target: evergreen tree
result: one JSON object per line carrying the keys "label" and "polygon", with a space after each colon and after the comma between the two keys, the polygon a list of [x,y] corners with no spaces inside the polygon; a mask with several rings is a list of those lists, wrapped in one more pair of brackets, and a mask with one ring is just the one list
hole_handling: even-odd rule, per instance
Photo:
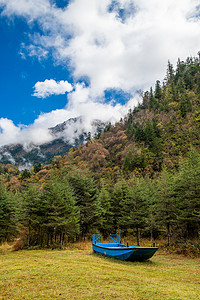
{"label": "evergreen tree", "polygon": [[147,212],[146,199],[141,195],[142,189],[142,185],[141,185],[139,180],[135,178],[134,178],[130,187],[128,184],[124,185],[125,189],[124,190],[124,197],[120,199],[120,202],[121,214],[119,218],[119,223],[122,227],[127,229],[129,228],[134,229],[136,233],[137,244],[139,247],[140,240],[139,238],[141,229],[145,228],[147,220]]}
{"label": "evergreen tree", "polygon": [[135,140],[140,142],[141,141],[145,141],[145,134],[143,129],[141,125],[138,123],[139,124],[135,124]]}
{"label": "evergreen tree", "polygon": [[59,236],[59,242],[62,247],[64,239],[65,234],[68,238],[72,238],[74,239],[79,232],[79,211],[76,205],[74,196],[67,179],[58,177],[52,173],[47,183],[44,187],[42,196],[45,206],[45,215],[42,223],[42,227],[45,228],[48,235],[48,243],[54,246],[57,242],[57,236]]}
{"label": "evergreen tree", "polygon": [[129,109],[128,114],[128,126],[132,124],[133,120],[133,113],[131,109]]}
{"label": "evergreen tree", "polygon": [[29,170],[26,169],[22,171],[21,174],[21,180],[23,180],[27,178],[30,178],[31,176],[31,174]]}
{"label": "evergreen tree", "polygon": [[148,159],[144,153],[143,152],[139,153],[136,153],[130,150],[126,156],[124,160],[123,169],[126,171],[134,171],[136,169],[142,173],[148,164]]}
{"label": "evergreen tree", "polygon": [[149,96],[149,103],[150,109],[156,110],[159,106],[159,104],[156,99],[153,93],[153,90],[151,86]]}
{"label": "evergreen tree", "polygon": [[177,87],[174,82],[173,80],[170,85],[170,90],[172,97],[172,99],[174,102],[178,100],[178,94]]}
{"label": "evergreen tree", "polygon": [[112,232],[113,228],[113,215],[111,203],[111,196],[103,183],[103,185],[99,194],[98,199],[100,203],[101,211],[101,221],[100,230],[103,234],[105,236]]}
{"label": "evergreen tree", "polygon": [[76,197],[76,205],[79,207],[80,211],[80,229],[83,237],[86,238],[85,237],[89,232],[95,228],[96,228],[101,224],[101,220],[99,219],[100,215],[99,215],[101,210],[99,207],[99,203],[97,200],[98,195],[98,191],[92,178],[82,174],[77,170],[76,170],[69,174],[68,178],[71,185],[75,193]]}
{"label": "evergreen tree", "polygon": [[40,163],[36,164],[35,163],[33,170],[34,174],[35,173],[39,172],[42,168],[42,164]]}
{"label": "evergreen tree", "polygon": [[91,140],[91,132],[88,132],[87,136],[86,140],[87,138],[87,142],[90,142]]}
{"label": "evergreen tree", "polygon": [[145,92],[144,92],[142,104],[143,108],[145,109],[149,108],[149,92],[147,91]]}
{"label": "evergreen tree", "polygon": [[22,203],[21,203],[19,220],[27,230],[27,246],[30,247],[31,245],[38,244],[40,243],[42,247],[43,238],[42,240],[43,233],[41,230],[41,226],[43,222],[45,213],[44,207],[44,203],[41,197],[41,192],[36,184],[28,184],[25,189],[21,195],[22,199]]}
{"label": "evergreen tree", "polygon": [[146,125],[144,129],[145,139],[146,143],[150,145],[150,148],[152,144],[154,139],[156,138],[156,135],[153,124],[152,124],[149,119],[146,123]]}
{"label": "evergreen tree", "polygon": [[178,219],[178,223],[182,237],[186,239],[197,237],[199,237],[200,223],[200,155],[192,148],[188,155],[188,159],[183,163],[181,169],[176,178],[175,193],[177,199]]}
{"label": "evergreen tree", "polygon": [[146,144],[148,145],[150,150],[157,155],[155,156],[160,159],[162,156],[162,151],[163,147],[161,138],[160,137],[160,133],[157,127],[157,123],[156,120],[153,120],[153,122],[151,122],[148,120],[144,129],[145,139]]}
{"label": "evergreen tree", "polygon": [[181,94],[180,99],[181,97],[180,102],[180,108],[181,116],[184,118],[186,116],[187,112],[191,112],[192,108],[192,105],[188,95],[187,92],[185,92]]}
{"label": "evergreen tree", "polygon": [[16,220],[15,216],[16,210],[16,205],[14,200],[14,196],[10,193],[7,192],[3,184],[1,182],[0,184],[0,241],[4,241],[8,240],[14,236],[16,235]]}
{"label": "evergreen tree", "polygon": [[[111,201],[112,205],[113,220],[114,226],[114,230],[116,233],[119,228],[119,226],[123,225],[121,221],[122,215],[122,208],[123,202],[129,202],[128,200],[130,197],[130,190],[128,185],[126,181],[124,180],[119,180],[115,185],[113,190],[112,193]],[[123,228],[128,228],[128,224],[126,227]]]}
{"label": "evergreen tree", "polygon": [[175,74],[173,66],[170,62],[169,60],[168,62],[167,69],[167,73],[166,77],[167,83],[172,83],[174,80],[174,72]]}
{"label": "evergreen tree", "polygon": [[156,215],[158,224],[163,227],[166,233],[168,246],[170,245],[172,233],[173,231],[173,227],[177,222],[176,198],[174,192],[174,177],[165,170],[162,171],[161,177],[157,183],[157,194],[158,198],[157,207],[157,213]]}
{"label": "evergreen tree", "polygon": [[186,66],[185,62],[181,61],[180,58],[178,58],[176,71],[175,78],[175,83],[177,84],[183,77],[184,71]]}
{"label": "evergreen tree", "polygon": [[156,221],[157,198],[156,189],[154,181],[147,177],[145,178],[141,178],[140,181],[140,196],[147,209],[146,216],[146,224],[147,228],[150,233],[151,241],[151,246],[153,246],[155,238],[157,235],[159,231],[159,227]]}
{"label": "evergreen tree", "polygon": [[162,91],[161,87],[160,82],[159,80],[156,81],[155,90],[155,98],[160,100],[162,96]]}

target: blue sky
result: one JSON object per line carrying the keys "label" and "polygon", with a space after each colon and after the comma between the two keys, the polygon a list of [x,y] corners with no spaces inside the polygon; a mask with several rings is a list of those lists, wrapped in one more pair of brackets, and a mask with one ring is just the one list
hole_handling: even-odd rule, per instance
{"label": "blue sky", "polygon": [[41,112],[47,112],[65,107],[66,101],[66,96],[64,95],[52,96],[47,102],[45,99],[39,100],[35,97],[32,96],[33,92],[33,87],[37,81],[42,81],[47,78],[51,78],[59,81],[64,78],[70,80],[70,75],[66,67],[61,65],[55,65],[51,57],[47,60],[38,61],[37,57],[30,57],[25,59],[24,60],[20,54],[21,43],[27,40],[27,36],[31,31],[25,22],[20,18],[10,22],[5,17],[0,20],[0,30],[1,44],[0,51],[1,63],[0,74],[1,104],[0,117],[12,119],[15,124],[25,124],[27,125],[33,123],[34,121]]}
{"label": "blue sky", "polygon": [[0,115],[0,146],[8,143],[23,142],[41,144],[52,139],[48,131],[49,128],[70,118],[82,115],[86,120],[86,130],[90,130],[93,119],[116,122],[140,101],[137,91],[149,89],[157,79],[162,80],[165,75],[168,59],[175,65],[178,58],[184,59],[189,56],[196,56],[200,46],[199,0],[168,0],[164,1],[156,0],[66,0],[0,0],[0,36],[1,40],[0,55],[1,66],[0,71],[1,106]]}

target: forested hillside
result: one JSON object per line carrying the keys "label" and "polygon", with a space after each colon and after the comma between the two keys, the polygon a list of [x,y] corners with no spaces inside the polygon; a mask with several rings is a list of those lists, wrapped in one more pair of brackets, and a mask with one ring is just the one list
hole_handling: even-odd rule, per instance
{"label": "forested hillside", "polygon": [[0,165],[1,180],[0,195],[0,241],[7,240],[19,237],[22,245],[28,247],[38,245],[42,247],[52,247],[61,246],[67,241],[74,241],[98,231],[106,235],[121,228],[124,235],[131,234],[135,235],[138,245],[142,237],[150,238],[152,242],[160,238],[165,238],[168,245],[172,244],[176,245],[181,244],[187,245],[188,241],[193,240],[193,246],[199,248],[200,218],[200,100],[200,64],[198,58],[189,58],[184,62],[179,60],[175,69],[169,61],[167,68],[167,73],[163,83],[157,81],[154,87],[143,93],[141,103],[130,111],[126,117],[113,126],[109,125],[92,140],[89,134],[87,144],[71,149],[66,156],[55,157],[50,164],[45,166],[38,164],[30,171],[26,170],[19,172],[16,167]]}

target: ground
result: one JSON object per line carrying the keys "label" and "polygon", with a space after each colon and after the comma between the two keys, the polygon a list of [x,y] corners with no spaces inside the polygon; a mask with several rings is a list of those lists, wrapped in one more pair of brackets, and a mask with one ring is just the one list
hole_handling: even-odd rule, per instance
{"label": "ground", "polygon": [[143,262],[125,262],[97,255],[92,253],[92,249],[87,247],[80,247],[78,248],[69,248],[66,250],[32,250],[12,251],[0,249],[0,299],[141,299],[166,299],[170,300],[175,299],[200,299],[200,260],[196,258],[187,258],[182,256],[162,253],[158,252],[149,261]]}

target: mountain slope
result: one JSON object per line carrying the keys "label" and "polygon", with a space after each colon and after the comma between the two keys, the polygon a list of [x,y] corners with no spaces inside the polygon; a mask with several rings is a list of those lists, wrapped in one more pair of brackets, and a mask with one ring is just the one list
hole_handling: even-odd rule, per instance
{"label": "mountain slope", "polygon": [[191,147],[195,147],[199,152],[200,144],[200,65],[198,58],[188,58],[186,62],[178,60],[176,72],[170,62],[168,65],[166,78],[163,84],[157,81],[154,89],[144,92],[141,104],[129,111],[128,115],[122,120],[114,126],[108,127],[98,140],[94,140],[87,147],[74,151],[71,155],[74,159],[87,162],[90,169],[94,171],[113,168],[115,169],[115,173],[122,172],[127,175],[133,173],[143,175],[153,176],[158,173],[165,167],[170,170],[177,170],[181,161],[184,159]]}

